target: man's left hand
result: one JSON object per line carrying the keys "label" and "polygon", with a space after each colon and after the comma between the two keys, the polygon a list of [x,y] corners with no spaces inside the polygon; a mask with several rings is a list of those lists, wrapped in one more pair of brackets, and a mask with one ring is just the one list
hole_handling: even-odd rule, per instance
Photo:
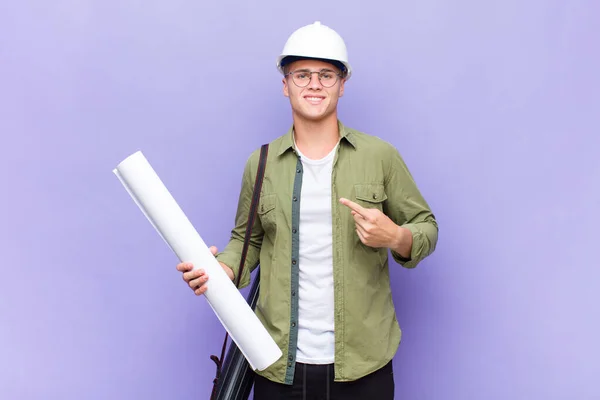
{"label": "man's left hand", "polygon": [[380,248],[384,247],[393,249],[397,248],[402,239],[403,231],[401,227],[396,224],[386,215],[378,209],[373,209],[365,208],[360,205],[345,198],[341,198],[340,203],[346,206],[350,209],[356,225],[356,231],[362,243],[368,246],[376,248]]}

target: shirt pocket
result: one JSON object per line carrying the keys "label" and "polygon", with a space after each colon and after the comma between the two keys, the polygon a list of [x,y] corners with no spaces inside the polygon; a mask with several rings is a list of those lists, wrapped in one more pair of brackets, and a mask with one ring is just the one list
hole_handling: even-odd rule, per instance
{"label": "shirt pocket", "polygon": [[276,214],[277,202],[276,193],[269,194],[263,194],[261,195],[257,211],[258,216],[264,229],[266,233],[274,233],[276,226]]}
{"label": "shirt pocket", "polygon": [[354,186],[355,192],[355,201],[359,204],[365,208],[371,209],[375,208],[383,212],[383,202],[388,199],[385,190],[384,184],[376,183],[363,183],[361,184],[357,184]]}
{"label": "shirt pocket", "polygon": [[[370,209],[377,209],[384,213],[383,204],[388,198],[385,192],[385,187],[383,183],[363,183],[354,185],[355,193],[355,202],[365,208]],[[362,250],[363,262],[360,264],[372,265],[376,265],[380,267],[384,266],[387,260],[387,248],[375,248],[363,244],[357,234],[355,234],[355,242]],[[365,269],[364,273],[368,273]]]}

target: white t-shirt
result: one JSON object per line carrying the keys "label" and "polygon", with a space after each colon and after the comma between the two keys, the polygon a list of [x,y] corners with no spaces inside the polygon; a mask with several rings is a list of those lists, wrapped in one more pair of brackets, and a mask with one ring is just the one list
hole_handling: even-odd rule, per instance
{"label": "white t-shirt", "polygon": [[303,166],[303,176],[300,203],[299,250],[299,297],[298,334],[298,349],[296,358],[298,362],[313,364],[326,364],[334,362],[335,337],[334,332],[334,291],[333,272],[331,182],[333,162],[337,147],[337,144],[328,155],[319,160],[310,160],[298,150]]}

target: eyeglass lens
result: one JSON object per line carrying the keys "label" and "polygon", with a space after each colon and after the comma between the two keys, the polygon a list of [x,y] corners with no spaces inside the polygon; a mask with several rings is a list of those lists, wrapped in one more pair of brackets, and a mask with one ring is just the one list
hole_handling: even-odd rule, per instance
{"label": "eyeglass lens", "polygon": [[314,73],[318,74],[319,80],[322,85],[326,87],[330,87],[334,85],[337,81],[338,76],[334,71],[326,70],[315,72],[304,70],[292,72],[292,77],[295,84],[301,87],[305,87],[309,84]]}

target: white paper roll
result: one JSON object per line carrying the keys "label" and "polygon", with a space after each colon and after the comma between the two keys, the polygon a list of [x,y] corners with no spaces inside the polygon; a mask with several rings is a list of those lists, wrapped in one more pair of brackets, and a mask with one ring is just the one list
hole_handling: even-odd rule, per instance
{"label": "white paper roll", "polygon": [[216,315],[254,370],[264,370],[282,356],[281,351],[241,294],[214,257],[203,240],[160,179],[142,153],[138,151],[121,162],[113,171],[150,222],[181,262],[192,262],[195,269],[202,268],[207,272],[210,278],[206,284],[207,290],[204,295]]}

